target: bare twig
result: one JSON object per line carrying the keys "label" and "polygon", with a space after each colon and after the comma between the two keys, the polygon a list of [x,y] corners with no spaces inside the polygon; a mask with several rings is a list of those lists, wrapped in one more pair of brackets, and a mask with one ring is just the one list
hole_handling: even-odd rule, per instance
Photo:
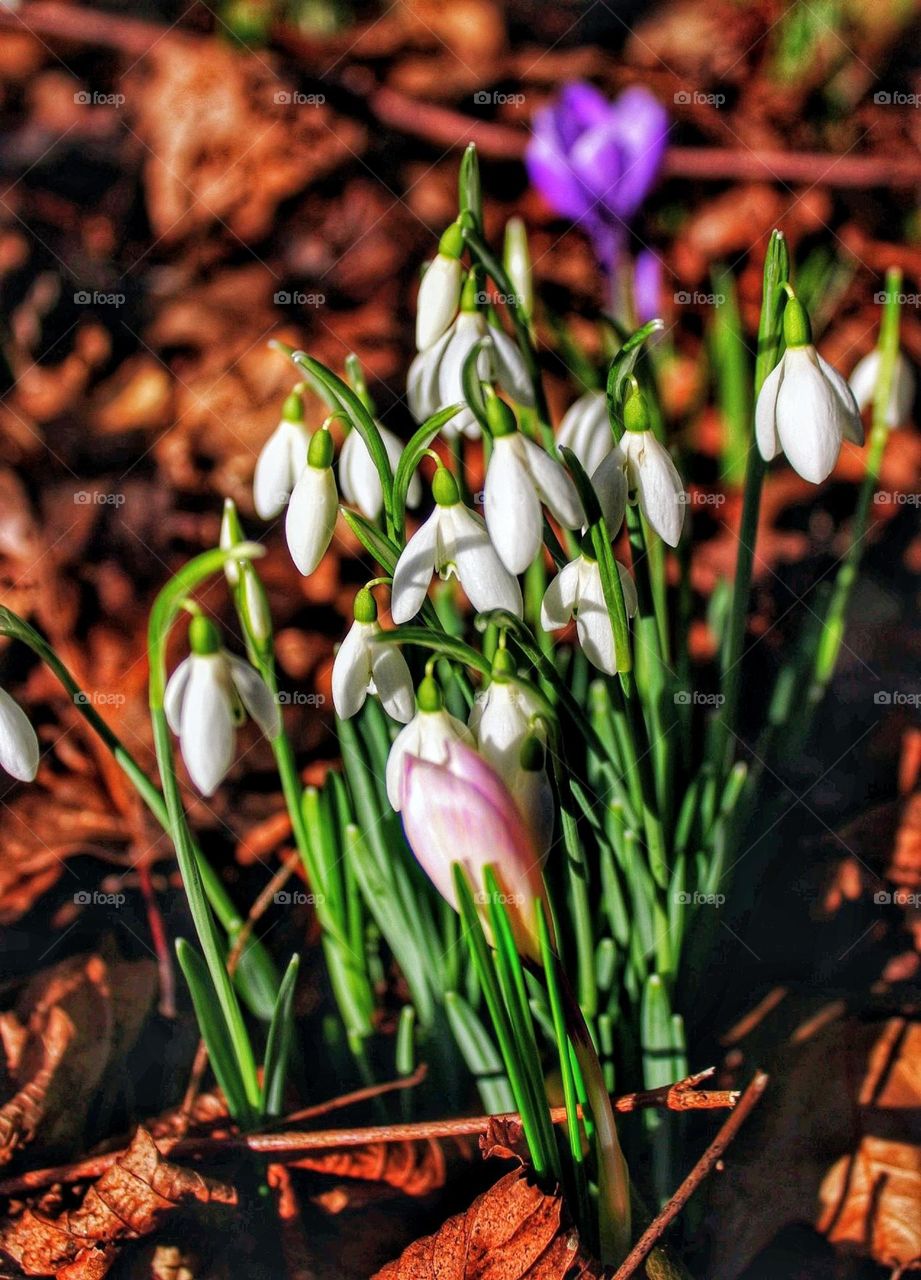
{"label": "bare twig", "polygon": [[768,1074],[759,1071],[746,1089],[731,1116],[727,1119],[710,1145],[671,1198],[641,1236],[615,1274],[614,1280],[629,1280],[639,1267],[694,1193],[718,1163],[750,1113],[761,1097],[768,1083]]}

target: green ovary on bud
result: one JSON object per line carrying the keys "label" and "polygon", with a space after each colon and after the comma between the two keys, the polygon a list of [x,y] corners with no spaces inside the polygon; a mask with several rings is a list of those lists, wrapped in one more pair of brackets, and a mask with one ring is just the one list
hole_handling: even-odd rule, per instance
{"label": "green ovary on bud", "polygon": [[189,642],[191,651],[198,656],[205,656],[216,653],[220,650],[220,635],[215,625],[208,618],[201,614],[197,614],[192,618],[189,628]]}
{"label": "green ovary on bud", "polygon": [[436,679],[430,675],[426,675],[420,683],[416,693],[417,706],[420,712],[433,713],[441,711],[444,705],[443,695]]}
{"label": "green ovary on bud", "polygon": [[460,302],[460,311],[470,313],[477,311],[481,290],[480,282],[476,270],[472,269],[468,272],[462,288]]}
{"label": "green ovary on bud", "polygon": [[288,395],[283,404],[281,416],[283,420],[294,423],[301,423],[304,421],[305,413],[302,396],[296,388]]}
{"label": "green ovary on bud", "polygon": [[459,259],[462,255],[464,248],[464,241],[462,229],[458,222],[454,222],[447,228],[440,239],[438,251],[441,255],[454,259]]}
{"label": "green ovary on bud", "polygon": [[651,422],[647,403],[644,395],[636,385],[628,396],[624,404],[623,417],[625,429],[632,432],[643,432],[651,430]]}
{"label": "green ovary on bud", "polygon": [[494,437],[499,438],[514,434],[517,430],[517,424],[513,410],[503,401],[498,397],[492,389],[488,388],[485,393],[486,418],[491,431]]}
{"label": "green ovary on bud", "polygon": [[334,452],[334,442],[328,429],[324,427],[317,431],[311,439],[308,451],[308,464],[315,469],[326,469],[332,466]]}
{"label": "green ovary on bud", "polygon": [[437,506],[448,507],[458,504],[460,500],[460,495],[456,479],[446,467],[439,465],[433,478],[432,489],[433,496]]}
{"label": "green ovary on bud", "polygon": [[546,752],[544,743],[538,735],[532,733],[527,736],[522,743],[520,751],[520,766],[524,771],[534,773],[542,771],[545,766]]}
{"label": "green ovary on bud", "polygon": [[378,614],[377,607],[373,594],[369,588],[365,587],[359,590],[355,597],[353,604],[353,617],[356,622],[364,624],[373,624],[377,619]]}
{"label": "green ovary on bud", "polygon": [[784,340],[787,348],[792,349],[808,346],[812,344],[812,335],[811,326],[808,314],[805,308],[797,298],[791,296],[786,303],[783,319],[783,326]]}
{"label": "green ovary on bud", "polygon": [[493,680],[500,680],[511,678],[516,675],[516,664],[514,659],[505,647],[497,649],[493,659],[491,675]]}

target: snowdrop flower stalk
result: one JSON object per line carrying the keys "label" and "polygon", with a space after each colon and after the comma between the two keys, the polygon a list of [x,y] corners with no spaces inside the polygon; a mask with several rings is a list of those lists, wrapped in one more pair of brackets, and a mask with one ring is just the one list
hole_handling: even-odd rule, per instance
{"label": "snowdrop flower stalk", "polygon": [[862,445],[864,434],[857,404],[852,391],[845,380],[816,350],[812,342],[810,322],[805,309],[790,291],[783,318],[783,332],[786,349],[779,362],[765,380],[756,403],[756,437],[759,450],[765,461],[770,461],[782,450],[793,468],[801,477],[814,484],[823,482],[835,468],[844,439]]}
{"label": "snowdrop flower stalk", "polygon": [[459,742],[474,748],[475,740],[468,727],[444,708],[444,701],[438,682],[428,672],[419,685],[416,696],[416,712],[394,740],[389,753],[385,773],[386,790],[392,808],[399,813],[403,806],[404,764],[408,756],[441,765],[446,762],[450,744]]}
{"label": "snowdrop flower stalk", "polygon": [[314,572],[329,547],[334,532],[338,508],[338,495],[332,469],[334,447],[327,421],[310,441],[307,462],[291,495],[286,517],[286,538],[292,559],[302,575],[307,576]]}
{"label": "snowdrop flower stalk", "polygon": [[6,690],[0,688],[0,765],[9,774],[20,781],[31,782],[36,776],[40,755],[40,748],[35,730],[24,711]]}
{"label": "snowdrop flower stalk", "polygon": [[543,707],[535,692],[518,678],[514,661],[507,649],[500,647],[495,654],[489,686],[477,695],[468,720],[468,726],[476,738],[480,754],[500,776],[515,800],[523,819],[530,827],[536,848],[544,854],[549,847],[554,825],[553,793],[545,765],[546,730]]}
{"label": "snowdrop flower stalk", "polygon": [[417,350],[425,351],[442,336],[454,320],[458,310],[463,279],[462,255],[464,247],[463,233],[459,224],[454,222],[442,235],[437,255],[425,272],[420,285],[417,302],[416,339]]}
{"label": "snowdrop flower stalk", "polygon": [[681,536],[687,505],[687,496],[680,476],[667,450],[653,433],[645,397],[635,382],[624,404],[623,417],[625,430],[619,445],[614,447],[592,476],[611,534],[615,532],[623,517],[623,505],[625,496],[637,503],[647,523],[670,546],[676,546]]}
{"label": "snowdrop flower stalk", "polygon": [[164,708],[169,726],[179,738],[182,756],[192,782],[204,796],[212,796],[226,775],[234,759],[236,732],[246,710],[271,742],[280,732],[281,724],[277,702],[257,671],[242,659],[228,652],[221,646],[219,633],[213,623],[202,615],[195,615],[189,627],[190,655],[177,667],[165,687]]}
{"label": "snowdrop flower stalk", "polygon": [[258,515],[264,520],[271,520],[282,511],[307,462],[310,435],[304,424],[304,407],[301,395],[296,388],[288,396],[284,403],[280,421],[262,448],[256,464],[253,482],[253,500]]}
{"label": "snowdrop flower stalk", "polygon": [[[405,834],[414,854],[439,893],[457,909],[452,867],[458,863],[465,871],[476,894],[482,888],[485,867],[492,867],[501,890],[519,955],[540,964],[540,950],[536,932],[535,901],[544,899],[542,857],[534,845],[531,832],[499,774],[469,745],[456,740],[447,743],[440,761],[407,752],[401,762],[402,817]],[[490,936],[486,918],[483,925]]]}
{"label": "snowdrop flower stalk", "polygon": [[[477,344],[488,338],[476,360],[476,373],[482,382],[495,382],[517,403],[531,407],[534,403],[533,391],[525,363],[515,342],[502,330],[488,323],[479,309],[479,287],[476,272],[470,271],[463,287],[460,312],[445,333],[431,346],[421,351],[410,366],[407,388],[410,409],[415,419],[420,423],[444,406],[465,401],[463,374],[465,362]],[[456,414],[441,429],[445,438],[452,439],[461,434],[476,439],[480,434],[480,428],[472,409],[466,408]]]}
{"label": "snowdrop flower stalk", "polygon": [[[599,566],[590,549],[590,541],[585,539],[580,555],[565,566],[549,585],[541,606],[541,625],[548,631],[562,629],[574,616],[579,643],[588,660],[598,669],[610,675],[618,673],[618,662],[613,625],[605,600]],[[626,568],[617,563],[627,616],[632,618],[637,608],[637,597],[634,583]]]}
{"label": "snowdrop flower stalk", "polygon": [[573,482],[561,464],[537,444],[519,432],[513,411],[492,392],[488,390],[486,401],[487,418],[493,438],[493,446],[486,474],[484,510],[487,529],[502,562],[512,574],[523,573],[534,560],[542,545],[542,502],[546,505],[560,524],[567,529],[579,529],[586,519]]}
{"label": "snowdrop flower stalk", "polygon": [[[916,385],[915,375],[908,360],[902,352],[897,351],[885,417],[886,425],[891,428],[899,427],[908,421],[914,400]],[[860,360],[850,375],[849,384],[859,410],[866,408],[874,399],[880,371],[881,352],[878,346]]]}
{"label": "snowdrop flower stalk", "polygon": [[457,483],[451,472],[439,464],[433,480],[434,511],[407,543],[395,567],[391,603],[392,618],[398,625],[409,621],[422,608],[431,579],[436,572],[444,579],[456,576],[476,611],[503,609],[522,617],[522,595],[517,579],[503,564],[490,540],[484,520],[461,503]]}
{"label": "snowdrop flower stalk", "polygon": [[364,587],[356,595],[353,607],[354,623],[339,647],[334,661],[332,677],[332,696],[337,715],[344,720],[356,714],[364,704],[368,693],[377,694],[388,716],[405,724],[412,719],[415,711],[415,693],[409,669],[401,651],[395,643],[383,643],[378,639],[381,633],[376,602],[369,587]]}

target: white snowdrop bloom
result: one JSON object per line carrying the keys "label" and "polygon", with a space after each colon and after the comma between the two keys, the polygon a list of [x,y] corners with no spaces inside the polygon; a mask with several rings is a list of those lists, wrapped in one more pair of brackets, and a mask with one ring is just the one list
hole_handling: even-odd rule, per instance
{"label": "white snowdrop bloom", "polygon": [[165,691],[164,708],[169,726],[179,738],[181,753],[191,780],[204,796],[212,795],[226,775],[233,761],[237,728],[241,721],[244,707],[269,740],[277,736],[281,726],[280,713],[273,695],[256,670],[245,661],[221,648],[218,631],[209,620],[200,615],[193,618],[189,631],[191,654],[178,666],[169,680]]}
{"label": "white snowdrop bloom", "polygon": [[542,852],[546,850],[552,837],[554,808],[552,790],[544,763],[546,729],[542,719],[543,709],[538,698],[528,686],[516,678],[514,662],[507,650],[499,649],[496,654],[490,684],[476,696],[467,724],[476,738],[480,755],[494,768],[508,788]]}
{"label": "white snowdrop bloom", "polygon": [[338,495],[332,469],[333,441],[328,429],[324,428],[315,433],[310,443],[307,462],[291,495],[286,516],[286,538],[290,553],[297,568],[305,577],[313,572],[327,551],[333,536],[338,509]]}
{"label": "white snowdrop bloom", "polygon": [[476,612],[500,608],[522,617],[522,595],[517,579],[502,563],[490,539],[484,520],[461,503],[456,481],[446,468],[438,467],[433,481],[434,511],[407,543],[395,567],[391,599],[391,615],[397,625],[408,622],[422,607],[429,586],[436,571],[443,579],[456,576]]}
{"label": "white snowdrop bloom", "polygon": [[589,476],[596,472],[602,462],[616,447],[609,421],[605,393],[596,389],[586,392],[575,401],[566,412],[560,424],[556,437],[558,446],[564,446],[572,451]]}
{"label": "white snowdrop bloom", "polygon": [[810,325],[805,309],[794,297],[786,303],[783,322],[786,349],[781,359],[765,380],[756,403],[756,439],[761,456],[768,462],[782,450],[796,472],[810,483],[820,484],[834,470],[844,438],[856,444],[863,444],[863,429],[854,395],[845,379],[819,355],[812,343]]}
{"label": "white snowdrop bloom", "polygon": [[534,300],[533,276],[529,243],[525,223],[520,217],[514,216],[506,222],[504,241],[504,263],[506,271],[516,293],[518,304],[528,317],[534,316]]}
{"label": "white snowdrop bloom", "polygon": [[[349,432],[341,448],[339,459],[339,481],[345,498],[358,507],[367,518],[373,520],[379,515],[383,504],[383,490],[377,469],[361,434],[353,428]],[[403,442],[391,431],[378,422],[377,426],[394,474],[403,452]],[[418,474],[414,474],[407,491],[407,506],[412,508],[418,505],[422,495],[421,484]]]}
{"label": "white snowdrop bloom", "polygon": [[616,536],[624,520],[629,493],[626,456],[619,445],[615,444],[590,477],[597,496],[611,537]]}
{"label": "white snowdrop bloom", "polygon": [[440,240],[438,253],[423,275],[417,298],[416,345],[419,352],[428,349],[440,338],[455,318],[458,310],[463,280],[463,269],[460,259],[464,245],[461,228],[456,222],[446,230]]}
{"label": "white snowdrop bloom", "polygon": [[519,432],[511,409],[493,394],[487,397],[487,414],[493,434],[493,446],[486,474],[484,507],[487,529],[502,562],[514,574],[523,573],[537,556],[542,544],[542,522],[541,503],[545,504],[561,525],[569,529],[581,528],[586,518],[575,485],[563,466],[542,448]]}
{"label": "white snowdrop bloom", "polygon": [[681,534],[687,506],[687,497],[679,474],[668,451],[658,440],[651,429],[648,408],[645,397],[634,382],[633,390],[628,394],[623,411],[625,429],[619,445],[601,465],[593,478],[611,533],[619,526],[618,509],[622,500],[622,490],[616,482],[617,467],[623,466],[626,478],[627,497],[638,504],[645,519],[666,543],[676,547]]}
{"label": "white snowdrop bloom", "polygon": [[282,511],[307,462],[310,435],[304,425],[304,410],[302,398],[297,392],[292,392],[285,401],[279,423],[262,448],[256,464],[253,482],[253,498],[257,513],[263,521],[272,519]]}
{"label": "white snowdrop bloom", "polygon": [[[584,552],[567,564],[550,584],[542,602],[541,623],[546,631],[560,629],[575,617],[579,643],[589,661],[600,670],[612,675],[618,670],[613,629],[604,598],[600,572],[597,562]],[[618,567],[628,617],[632,617],[637,607],[636,589],[629,573],[619,562]]]}
{"label": "white snowdrop bloom", "polygon": [[[415,358],[409,370],[407,392],[410,409],[415,419],[420,423],[443,407],[464,402],[463,371],[465,363],[475,345],[486,337],[490,342],[480,350],[476,365],[478,377],[485,382],[495,382],[515,401],[526,406],[534,406],[533,392],[524,362],[516,343],[500,329],[487,323],[485,318],[476,308],[475,280],[471,273],[464,288],[460,313],[442,337]],[[441,432],[448,439],[464,434],[471,438],[479,437],[480,427],[471,409],[463,408],[442,427]]]}
{"label": "white snowdrop bloom", "polygon": [[21,781],[28,782],[33,780],[37,772],[40,754],[38,739],[34,728],[23,710],[7,691],[0,687],[0,765],[10,775]]}
{"label": "white snowdrop bloom", "polygon": [[[909,420],[915,396],[915,376],[910,363],[902,352],[897,351],[885,420],[890,428],[901,426]],[[876,348],[860,360],[850,375],[849,384],[859,410],[863,409],[873,401],[879,374],[880,351]]]}
{"label": "white snowdrop bloom", "polygon": [[357,593],[353,609],[354,622],[338,649],[334,662],[332,676],[332,696],[337,715],[343,720],[354,716],[364,704],[368,693],[377,694],[387,714],[404,724],[411,720],[415,710],[415,692],[409,669],[404,656],[396,644],[380,642],[381,627],[377,619],[377,608],[371,590],[363,588]]}
{"label": "white snowdrop bloom", "polygon": [[417,695],[418,709],[413,717],[398,734],[391,747],[385,771],[385,779],[388,798],[393,809],[398,812],[402,806],[401,790],[404,773],[403,767],[405,758],[411,756],[440,765],[447,764],[450,744],[460,741],[473,749],[476,745],[473,735],[464,723],[445,710],[440,689],[432,676],[426,676],[420,684]]}

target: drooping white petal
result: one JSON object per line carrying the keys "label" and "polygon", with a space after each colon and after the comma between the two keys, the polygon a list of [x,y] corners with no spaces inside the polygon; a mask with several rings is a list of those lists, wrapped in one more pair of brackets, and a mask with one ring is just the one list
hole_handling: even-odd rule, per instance
{"label": "drooping white petal", "polygon": [[825,480],[836,464],[842,443],[842,434],[840,402],[820,367],[811,347],[788,349],[784,356],[785,374],[777,397],[776,416],[777,433],[787,458],[798,474],[812,483],[818,484]]}
{"label": "drooping white petal", "polygon": [[832,365],[816,352],[819,368],[825,376],[838,402],[840,418],[840,427],[843,438],[861,447],[864,442],[864,431],[859,409],[853,392],[847,381]]}
{"label": "drooping white petal", "polygon": [[517,344],[502,330],[495,326],[490,325],[487,330],[492,343],[492,363],[495,370],[496,379],[510,397],[523,406],[531,407],[535,404],[532,385],[524,362]]}
{"label": "drooping white petal", "polygon": [[291,496],[286,517],[286,537],[290,553],[299,571],[305,576],[313,573],[328,548],[333,536],[337,515],[338,497],[332,468],[306,465]]}
{"label": "drooping white petal", "polygon": [[212,795],[225,777],[233,760],[235,740],[235,726],[228,682],[229,678],[224,656],[220,652],[206,655],[191,655],[190,670],[182,702],[180,732],[180,746],[183,759],[192,782],[205,797]]}
{"label": "drooping white petal", "polygon": [[417,302],[416,341],[417,349],[421,351],[431,347],[445,331],[454,319],[458,309],[463,269],[459,259],[439,253],[425,272],[420,283]]}
{"label": "drooping white petal", "polygon": [[486,474],[484,508],[487,529],[501,561],[512,574],[523,573],[536,557],[541,545],[542,522],[540,506],[532,477],[522,455],[519,443],[522,439],[518,432],[495,439]]}
{"label": "drooping white petal", "polygon": [[615,446],[608,418],[605,393],[601,391],[588,391],[578,398],[568,409],[561,422],[557,436],[557,445],[567,447],[573,452],[588,474],[592,475]]}
{"label": "drooping white petal", "polygon": [[477,695],[467,724],[476,738],[480,753],[510,787],[520,769],[520,756],[525,737],[534,732],[543,740],[545,735],[540,722],[534,720],[541,708],[524,686],[514,679],[493,680],[488,688]]}
{"label": "drooping white petal", "polygon": [[541,626],[547,631],[559,629],[567,625],[571,618],[576,603],[580,574],[580,557],[566,564],[549,585],[544,595],[541,607]]}
{"label": "drooping white petal", "polygon": [[[464,365],[473,347],[485,334],[486,326],[482,316],[475,312],[461,312],[446,336],[448,340],[442,351],[438,371],[438,407],[445,407],[453,403],[465,401],[463,386],[463,371]],[[442,434],[449,438],[452,433],[462,432],[472,437],[479,436],[479,427],[473,414],[468,408],[461,411],[442,427]],[[481,379],[488,380],[490,369],[488,352],[483,348],[477,357],[476,368]]]}
{"label": "drooping white petal", "polygon": [[536,443],[519,434],[515,437],[518,443],[517,447],[533,479],[538,495],[560,524],[566,529],[577,529],[585,523],[585,515],[574,482],[560,462]]}
{"label": "drooping white petal", "polygon": [[407,400],[411,414],[418,423],[422,422],[435,411],[435,401],[437,397],[437,349],[447,341],[446,334],[434,348],[419,352],[411,363],[407,375]]}
{"label": "drooping white petal", "polygon": [[164,693],[164,709],[168,724],[173,733],[178,736],[181,731],[181,719],[182,705],[185,691],[191,671],[192,657],[186,657],[178,665],[168,680]]}
{"label": "drooping white petal", "polygon": [[625,517],[628,495],[628,484],[625,471],[626,460],[620,448],[615,447],[602,461],[591,476],[591,482],[596,492],[609,533],[612,538],[618,533]]}
{"label": "drooping white petal", "polygon": [[402,798],[400,793],[404,756],[410,754],[437,764],[444,764],[448,758],[448,743],[459,740],[470,746],[475,746],[473,737],[466,725],[445,710],[427,712],[419,711],[397,735],[391,747],[385,771],[385,781],[388,798],[393,809],[398,812],[401,808]]}
{"label": "drooping white petal", "polygon": [[[909,420],[915,393],[915,376],[908,360],[900,350],[897,354],[891,390],[886,412],[886,422],[889,427],[897,427]],[[876,348],[858,362],[850,376],[849,383],[859,409],[863,409],[874,400],[879,373],[880,351]]]}
{"label": "drooping white petal", "polygon": [[233,654],[224,653],[233,684],[247,712],[256,723],[269,741],[276,738],[281,728],[281,718],[278,703],[259,673],[245,660]]}
{"label": "drooping white petal", "polygon": [[438,528],[443,508],[436,506],[434,511],[411,538],[402,552],[395,568],[391,598],[391,616],[398,625],[409,621],[421,608],[435,570],[438,539]]}
{"label": "drooping white petal", "polygon": [[7,691],[0,687],[0,765],[7,773],[21,781],[28,782],[33,780],[37,772],[40,755],[39,743],[34,728],[23,710]]}
{"label": "drooping white petal", "polygon": [[376,642],[371,645],[371,673],[373,685],[387,714],[392,718],[405,724],[409,722],[414,714],[415,700],[412,678],[404,656],[397,644]]}
{"label": "drooping white petal", "polygon": [[343,720],[353,717],[364,704],[371,680],[371,649],[372,639],[378,624],[355,621],[342,641],[335,656],[332,673],[332,698],[337,715]]}
{"label": "drooping white petal", "polygon": [[273,519],[283,509],[298,478],[306,465],[309,442],[308,434],[302,425],[282,419],[263,447],[257,460],[253,481],[253,492],[254,504],[258,515],[265,520]]}
{"label": "drooping white petal", "polygon": [[785,355],[765,379],[757,399],[755,414],[756,442],[762,457],[765,461],[771,461],[777,454],[781,447],[776,426],[776,409],[778,396],[785,374]]}
{"label": "drooping white petal", "polygon": [[669,453],[650,431],[634,432],[627,431],[621,442],[627,461],[629,483],[635,487],[640,508],[649,525],[671,546],[676,546],[680,538],[686,511],[686,500],[683,484]]}
{"label": "drooping white petal", "polygon": [[579,592],[575,610],[577,633],[580,645],[587,659],[595,666],[610,675],[617,674],[617,664],[613,629],[604,598],[600,573],[597,562],[583,559],[580,567]]}
{"label": "drooping white petal", "polygon": [[442,509],[444,523],[453,538],[453,556],[458,578],[474,609],[478,612],[502,608],[521,618],[523,610],[521,591],[516,578],[502,563],[492,543],[482,518],[459,503]]}

